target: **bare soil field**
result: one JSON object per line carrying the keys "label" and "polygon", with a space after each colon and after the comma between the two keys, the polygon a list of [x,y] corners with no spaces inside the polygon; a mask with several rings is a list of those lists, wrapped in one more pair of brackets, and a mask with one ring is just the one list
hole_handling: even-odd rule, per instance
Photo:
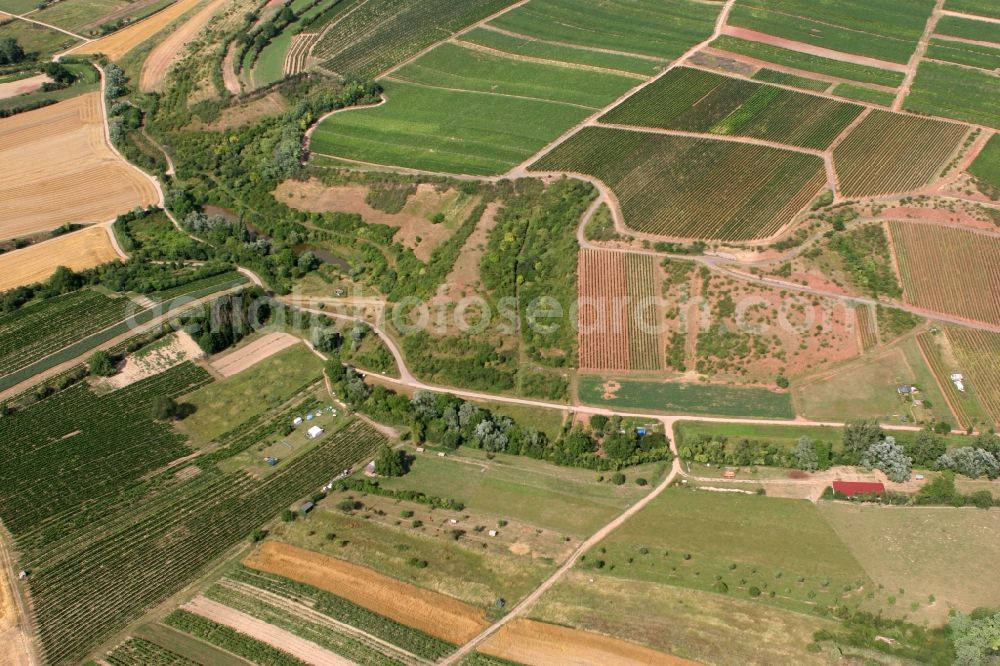
{"label": "bare soil field", "polygon": [[188,360],[193,360],[203,357],[204,353],[187,332],[181,330],[175,334],[163,339],[162,343],[157,345],[146,352],[129,355],[117,374],[107,379],[107,385],[115,389],[122,388],[143,379],[163,372]]}
{"label": "bare soil field", "polygon": [[159,202],[159,194],[150,178],[118,157],[107,144],[100,93],[94,91],[53,105],[0,120],[0,238],[18,237],[53,229],[65,223],[103,222],[136,207],[143,207]]}
{"label": "bare soil field", "polygon": [[283,350],[301,342],[300,338],[287,333],[278,333],[267,334],[245,346],[212,360],[211,365],[214,370],[224,377],[230,377],[243,371]]}
{"label": "bare soil field", "polygon": [[678,666],[696,663],[611,637],[562,626],[524,619],[516,619],[503,627],[483,643],[481,652],[531,666],[546,666],[557,663],[569,663],[578,666],[644,666],[649,665]]}
{"label": "bare soil field", "polygon": [[99,226],[94,226],[41,243],[0,255],[0,292],[19,286],[30,284],[48,279],[58,266],[65,266],[77,271],[91,268],[120,258],[111,243],[106,228]]}
{"label": "bare soil field", "polygon": [[182,24],[157,46],[153,49],[143,64],[140,76],[140,89],[145,92],[159,90],[161,84],[165,78],[170,67],[183,53],[187,44],[206,26],[211,19],[229,0],[212,0],[207,5]]}
{"label": "bare soil field", "polygon": [[[418,259],[426,262],[435,248],[450,237],[456,228],[471,212],[478,202],[477,198],[463,197],[454,189],[440,191],[431,184],[418,184],[416,193],[410,196],[401,212],[394,214],[386,213],[373,208],[365,201],[369,188],[364,185],[347,185],[330,187],[315,179],[304,182],[298,181],[287,181],[281,184],[274,194],[277,199],[294,208],[316,212],[338,212],[360,214],[366,223],[382,224],[399,228],[393,239],[413,250]],[[436,224],[429,221],[429,216],[438,212],[444,213],[446,220]]]}
{"label": "bare soil field", "polygon": [[393,579],[361,566],[278,542],[268,541],[243,561],[246,566],[308,584],[330,592],[392,619],[444,640],[462,645],[490,625],[482,611],[452,598]]}
{"label": "bare soil field", "polygon": [[202,0],[178,0],[177,2],[163,10],[143,20],[107,36],[84,44],[71,51],[76,54],[102,53],[112,60],[118,60],[127,53],[150,38],[187,12],[197,6]]}
{"label": "bare soil field", "polygon": [[199,596],[182,607],[186,610],[233,629],[279,649],[315,666],[352,666],[353,662],[285,630],[212,600]]}
{"label": "bare soil field", "polygon": [[10,580],[8,579],[10,572],[2,544],[0,544],[0,664],[7,666],[28,666],[33,663],[28,648],[27,639],[18,622],[18,610]]}
{"label": "bare soil field", "polygon": [[5,83],[0,83],[0,99],[4,99],[35,91],[51,79],[46,74],[40,74],[34,76]]}

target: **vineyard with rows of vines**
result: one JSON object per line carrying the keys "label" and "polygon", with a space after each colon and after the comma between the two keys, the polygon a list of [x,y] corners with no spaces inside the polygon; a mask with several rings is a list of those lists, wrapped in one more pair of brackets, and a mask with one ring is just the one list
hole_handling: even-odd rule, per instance
{"label": "vineyard with rows of vines", "polygon": [[267,595],[273,601],[279,599],[298,602],[307,606],[315,612],[349,626],[424,659],[437,661],[450,653],[456,648],[450,643],[351,602],[347,599],[309,585],[277,575],[246,567],[241,567],[229,574],[228,581],[241,585],[243,590],[252,591],[256,596]]}
{"label": "vineyard with rows of vines", "polygon": [[327,28],[312,49],[312,56],[320,61],[324,68],[345,75],[351,74],[363,78],[372,78],[415,55],[423,49],[444,38],[447,34],[456,32],[509,6],[513,0],[428,0],[418,3],[401,0],[365,0],[347,11]]}
{"label": "vineyard with rows of vines", "polygon": [[106,656],[104,661],[111,666],[199,666],[198,663],[176,654],[152,642],[139,638],[130,638],[112,651]]}
{"label": "vineyard with rows of vines", "polygon": [[1000,324],[1000,262],[996,261],[1000,253],[1000,238],[955,228],[894,221],[889,224],[903,284],[904,296],[907,301],[920,307],[993,324]]}
{"label": "vineyard with rows of vines", "polygon": [[626,225],[634,230],[665,236],[739,241],[763,238],[773,235],[789,222],[827,184],[823,161],[817,156],[749,144],[674,136],[604,127],[585,127],[532,165],[531,170],[578,172],[600,179],[614,191],[621,206]]}
{"label": "vineyard with rows of vines", "polygon": [[834,149],[833,156],[843,195],[850,197],[879,195],[914,190],[930,183],[959,147],[970,129],[966,126],[953,123],[898,114],[889,111],[875,109]]}
{"label": "vineyard with rows of vines", "polygon": [[[214,466],[199,466],[197,457],[180,468],[167,468],[141,478],[129,466],[119,470],[117,492],[93,496],[89,502],[32,523],[15,515],[15,539],[23,565],[31,571],[30,585],[34,617],[46,662],[54,664],[71,663],[186,584],[211,562],[285,508],[314,491],[342,471],[369,457],[383,437],[364,423],[355,422],[320,441],[316,447],[260,479],[241,471],[225,473]],[[148,439],[130,432],[130,414],[104,414],[104,421],[116,421],[122,442],[137,441],[155,452]],[[116,468],[114,457],[98,456],[91,459],[89,474],[106,466],[110,477]],[[191,366],[179,366],[159,377],[178,377],[178,373],[192,373]],[[59,469],[48,463],[36,476],[59,476]],[[44,401],[22,413],[28,417],[46,405]],[[80,482],[81,474],[67,476],[67,483]]]}
{"label": "vineyard with rows of vines", "polygon": [[25,306],[18,310],[0,317],[0,376],[8,374],[26,366],[76,341],[125,319],[130,301],[122,297],[111,298],[93,290],[81,290]]}
{"label": "vineyard with rows of vines", "polygon": [[659,279],[652,256],[630,253],[625,256],[625,263],[627,279],[627,289],[630,305],[630,315],[628,319],[629,335],[629,352],[631,368],[635,370],[660,370],[660,337],[658,332],[662,321],[662,316],[657,305],[658,301]]}
{"label": "vineyard with rows of vines", "polygon": [[981,404],[994,425],[1000,425],[1000,363],[1000,334],[969,329],[949,328],[946,334],[953,347],[955,355],[962,364],[962,370],[966,372]]}
{"label": "vineyard with rows of vines", "polygon": [[80,506],[123,487],[127,483],[189,452],[184,437],[174,432],[168,425],[154,420],[150,406],[152,398],[159,396],[177,397],[209,382],[211,377],[198,366],[186,363],[169,371],[135,383],[120,390],[99,397],[84,384],[78,384],[28,408],[0,419],[0,449],[6,462],[0,469],[0,515],[6,527],[16,536],[76,513]]}
{"label": "vineyard with rows of vines", "polygon": [[917,341],[921,352],[933,374],[947,401],[951,411],[957,420],[958,425],[963,428],[973,425],[975,420],[970,412],[969,398],[968,393],[959,392],[950,379],[950,375],[958,369],[948,367],[943,357],[938,342],[933,333],[925,332],[917,335]]}
{"label": "vineyard with rows of vines", "polygon": [[603,116],[601,122],[616,124],[749,137],[816,149],[825,149],[863,111],[861,106],[695,69],[679,68],[669,72],[654,83],[644,88]]}
{"label": "vineyard with rows of vines", "polygon": [[227,626],[183,609],[178,609],[165,618],[165,624],[247,660],[251,663],[267,666],[306,666],[306,662],[270,644]]}
{"label": "vineyard with rows of vines", "polygon": [[626,303],[628,292],[624,253],[583,249],[579,257],[579,342],[580,368],[596,370],[609,369],[630,369],[631,327],[627,324],[628,310]]}
{"label": "vineyard with rows of vines", "polygon": [[863,351],[868,351],[878,345],[878,337],[876,321],[871,307],[866,305],[860,305],[855,307],[855,318],[858,328],[861,344]]}

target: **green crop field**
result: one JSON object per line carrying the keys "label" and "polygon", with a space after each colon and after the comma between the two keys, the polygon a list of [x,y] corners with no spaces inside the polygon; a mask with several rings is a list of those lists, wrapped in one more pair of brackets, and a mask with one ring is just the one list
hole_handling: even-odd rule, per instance
{"label": "green crop field", "polygon": [[528,158],[567,129],[592,114],[589,109],[554,102],[506,97],[476,92],[454,91],[386,81],[384,85],[388,102],[380,107],[335,114],[322,123],[314,134],[310,145],[313,152],[354,160],[439,172],[490,175],[501,173]]}
{"label": "green crop field", "polygon": [[971,14],[996,18],[1000,18],[1000,8],[994,0],[946,0],[944,9]]}
{"label": "green crop field", "polygon": [[259,54],[252,71],[252,79],[255,87],[263,87],[281,80],[284,76],[284,64],[286,53],[291,44],[293,34],[291,27],[296,24],[292,24],[270,42]]}
{"label": "green crop field", "polygon": [[895,99],[895,94],[893,93],[857,85],[844,83],[836,86],[831,92],[835,95],[851,99],[869,103],[882,105],[888,107],[892,105]]}
{"label": "green crop field", "polygon": [[[625,507],[645,494],[646,490],[633,484],[617,486],[596,482],[593,471],[557,466],[523,457],[498,454],[490,461],[481,451],[463,449],[444,459],[432,454],[419,454],[410,473],[403,477],[384,480],[382,484],[385,488],[423,491],[461,501],[471,508],[522,521],[543,528],[577,536],[586,536],[605,524]],[[663,474],[662,466],[647,465],[629,470],[631,476],[643,476],[652,483]]]}
{"label": "green crop field", "polygon": [[604,127],[586,127],[533,164],[531,170],[579,172],[597,177],[614,190],[622,207],[626,225],[640,231],[668,236],[746,240],[771,236],[784,225],[821,190],[826,181],[822,160],[812,155],[741,143],[682,137]]}
{"label": "green crop field", "polygon": [[0,11],[15,14],[21,14],[29,12],[37,8],[39,3],[38,0],[0,0]]}
{"label": "green crop field", "polygon": [[482,52],[452,44],[443,44],[392,74],[392,79],[426,86],[505,95],[579,105],[598,110],[636,85],[635,79],[618,75],[515,60]]}
{"label": "green crop field", "polygon": [[817,149],[826,148],[863,111],[860,106],[689,68],[679,68],[671,71],[604,115],[600,120],[607,123],[751,137]]}
{"label": "green crop field", "polygon": [[313,55],[322,61],[323,67],[336,72],[370,78],[404,61],[443,38],[509,6],[513,0],[431,0],[415,3],[404,0],[371,0],[357,5],[354,11],[344,13],[337,21],[337,29],[324,32],[324,37],[314,46]]}
{"label": "green crop field", "polygon": [[913,0],[903,3],[893,0],[840,0],[835,3],[817,3],[811,0],[739,0],[730,15],[728,23],[773,35],[834,50],[905,64],[915,49],[934,6],[934,0]]}
{"label": "green crop field", "polygon": [[607,0],[597,5],[590,5],[584,13],[575,0],[534,0],[493,20],[490,25],[508,31],[540,40],[621,51],[672,60],[711,35],[721,5],[683,0]]}
{"label": "green crop field", "polygon": [[233,376],[214,383],[184,397],[184,401],[195,406],[196,412],[185,420],[183,428],[201,442],[208,442],[270,408],[277,406],[308,385],[320,379],[322,370],[322,361],[303,344],[297,344]]}
{"label": "green crop field", "polygon": [[903,105],[907,110],[977,123],[1000,129],[1000,107],[995,103],[1000,96],[1000,77],[987,72],[934,62],[925,61],[921,63],[911,91]]}
{"label": "green crop field", "polygon": [[935,29],[936,34],[978,41],[994,43],[1000,45],[1000,23],[967,19],[954,16],[943,16],[939,21]]}
{"label": "green crop field", "polygon": [[[0,39],[15,38],[27,54],[37,54],[38,60],[47,60],[52,54],[62,51],[80,42],[78,40],[62,32],[36,24],[18,20],[14,20],[4,23],[0,23]],[[38,4],[33,2],[32,9]]]}
{"label": "green crop field", "polygon": [[[22,307],[15,312],[0,316],[0,375],[6,375],[31,364],[75,342],[125,319],[131,304],[130,300],[120,297],[111,298],[93,290],[81,290]],[[139,310],[138,306],[132,306],[133,311]]]}
{"label": "green crop field", "polygon": [[[156,623],[141,625],[132,631],[132,637],[148,643],[190,660],[198,664],[212,664],[212,666],[248,666],[248,662],[203,641],[163,624]],[[134,666],[144,666],[149,662],[139,659]]]}
{"label": "green crop field", "polygon": [[762,68],[755,73],[752,78],[759,81],[784,85],[800,88],[805,90],[821,92],[829,88],[831,84],[826,81],[808,78],[766,68]]}
{"label": "green crop field", "polygon": [[969,167],[969,173],[984,183],[1000,192],[1000,134],[994,134],[980,153]]}
{"label": "green crop field", "polygon": [[645,76],[651,76],[658,73],[668,61],[603,51],[597,51],[579,47],[548,43],[525,37],[520,37],[484,28],[477,28],[461,36],[461,42],[477,45],[516,56],[536,58],[545,60],[603,68]]}
{"label": "green crop field", "polygon": [[605,379],[593,376],[582,376],[580,380],[580,399],[589,404],[621,409],[639,409],[698,414],[781,419],[793,419],[795,414],[789,394],[777,393],[767,389],[724,386],[720,385],[631,380],[616,380],[621,386],[610,399],[604,399]]}
{"label": "green crop field", "polygon": [[794,610],[809,611],[815,603],[830,606],[852,599],[858,602],[863,598],[860,588],[869,583],[868,576],[834,530],[825,522],[816,505],[806,501],[672,488],[665,491],[602,542],[577,567],[594,568],[596,558],[604,561],[601,571],[619,577],[712,591],[724,591],[736,597],[754,598]]}
{"label": "green crop field", "polygon": [[1000,47],[996,48],[980,45],[935,38],[931,40],[925,55],[927,59],[937,60],[974,67],[991,71],[1000,68]]}
{"label": "green crop field", "polygon": [[967,126],[904,115],[877,109],[869,114],[833,152],[834,161],[844,195],[849,197],[874,195],[908,191],[929,183],[939,175],[941,169],[959,147],[969,130]]}
{"label": "green crop field", "polygon": [[712,48],[744,55],[779,65],[824,75],[842,78],[857,82],[896,87],[901,84],[904,78],[904,73],[839,61],[756,42],[749,41],[723,35],[711,43]]}

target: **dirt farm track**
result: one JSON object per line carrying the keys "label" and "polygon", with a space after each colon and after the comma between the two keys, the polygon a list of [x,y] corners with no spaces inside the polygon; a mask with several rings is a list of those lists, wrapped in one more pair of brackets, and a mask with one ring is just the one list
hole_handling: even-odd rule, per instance
{"label": "dirt farm track", "polygon": [[159,197],[152,181],[135,168],[123,162],[106,143],[100,93],[94,92],[46,107],[0,120],[0,238],[13,238],[53,229],[67,223],[103,222],[137,206],[144,207],[158,202]]}

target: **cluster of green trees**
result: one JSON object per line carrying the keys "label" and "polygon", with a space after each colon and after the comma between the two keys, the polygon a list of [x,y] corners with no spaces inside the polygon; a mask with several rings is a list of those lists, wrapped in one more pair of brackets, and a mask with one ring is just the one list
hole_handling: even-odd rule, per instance
{"label": "cluster of green trees", "polygon": [[490,410],[451,395],[417,391],[411,400],[381,386],[369,387],[358,373],[336,361],[327,363],[327,374],[351,407],[365,413],[378,421],[409,426],[411,439],[417,443],[429,442],[450,449],[466,446],[494,453],[505,453],[547,460],[557,464],[601,470],[614,470],[647,462],[673,459],[666,437],[661,434],[651,433],[639,438],[634,429],[623,428],[621,418],[593,417],[590,429],[580,427],[564,432],[554,442],[535,428],[519,424],[509,417],[495,414]]}
{"label": "cluster of green trees", "polygon": [[272,313],[271,304],[264,291],[258,287],[252,287],[233,294],[226,295],[212,301],[207,309],[197,311],[181,318],[180,323],[192,336],[204,352],[213,354],[233,346],[242,339],[270,321]]}
{"label": "cluster of green trees", "polygon": [[0,66],[5,65],[17,64],[25,60],[28,57],[23,48],[15,38],[11,37],[0,39]]}
{"label": "cluster of green trees", "polygon": [[891,264],[888,240],[882,225],[873,224],[859,227],[850,231],[833,236],[829,241],[829,247],[841,257],[846,271],[856,287],[874,297],[885,295],[892,297],[900,297],[902,291]]}

